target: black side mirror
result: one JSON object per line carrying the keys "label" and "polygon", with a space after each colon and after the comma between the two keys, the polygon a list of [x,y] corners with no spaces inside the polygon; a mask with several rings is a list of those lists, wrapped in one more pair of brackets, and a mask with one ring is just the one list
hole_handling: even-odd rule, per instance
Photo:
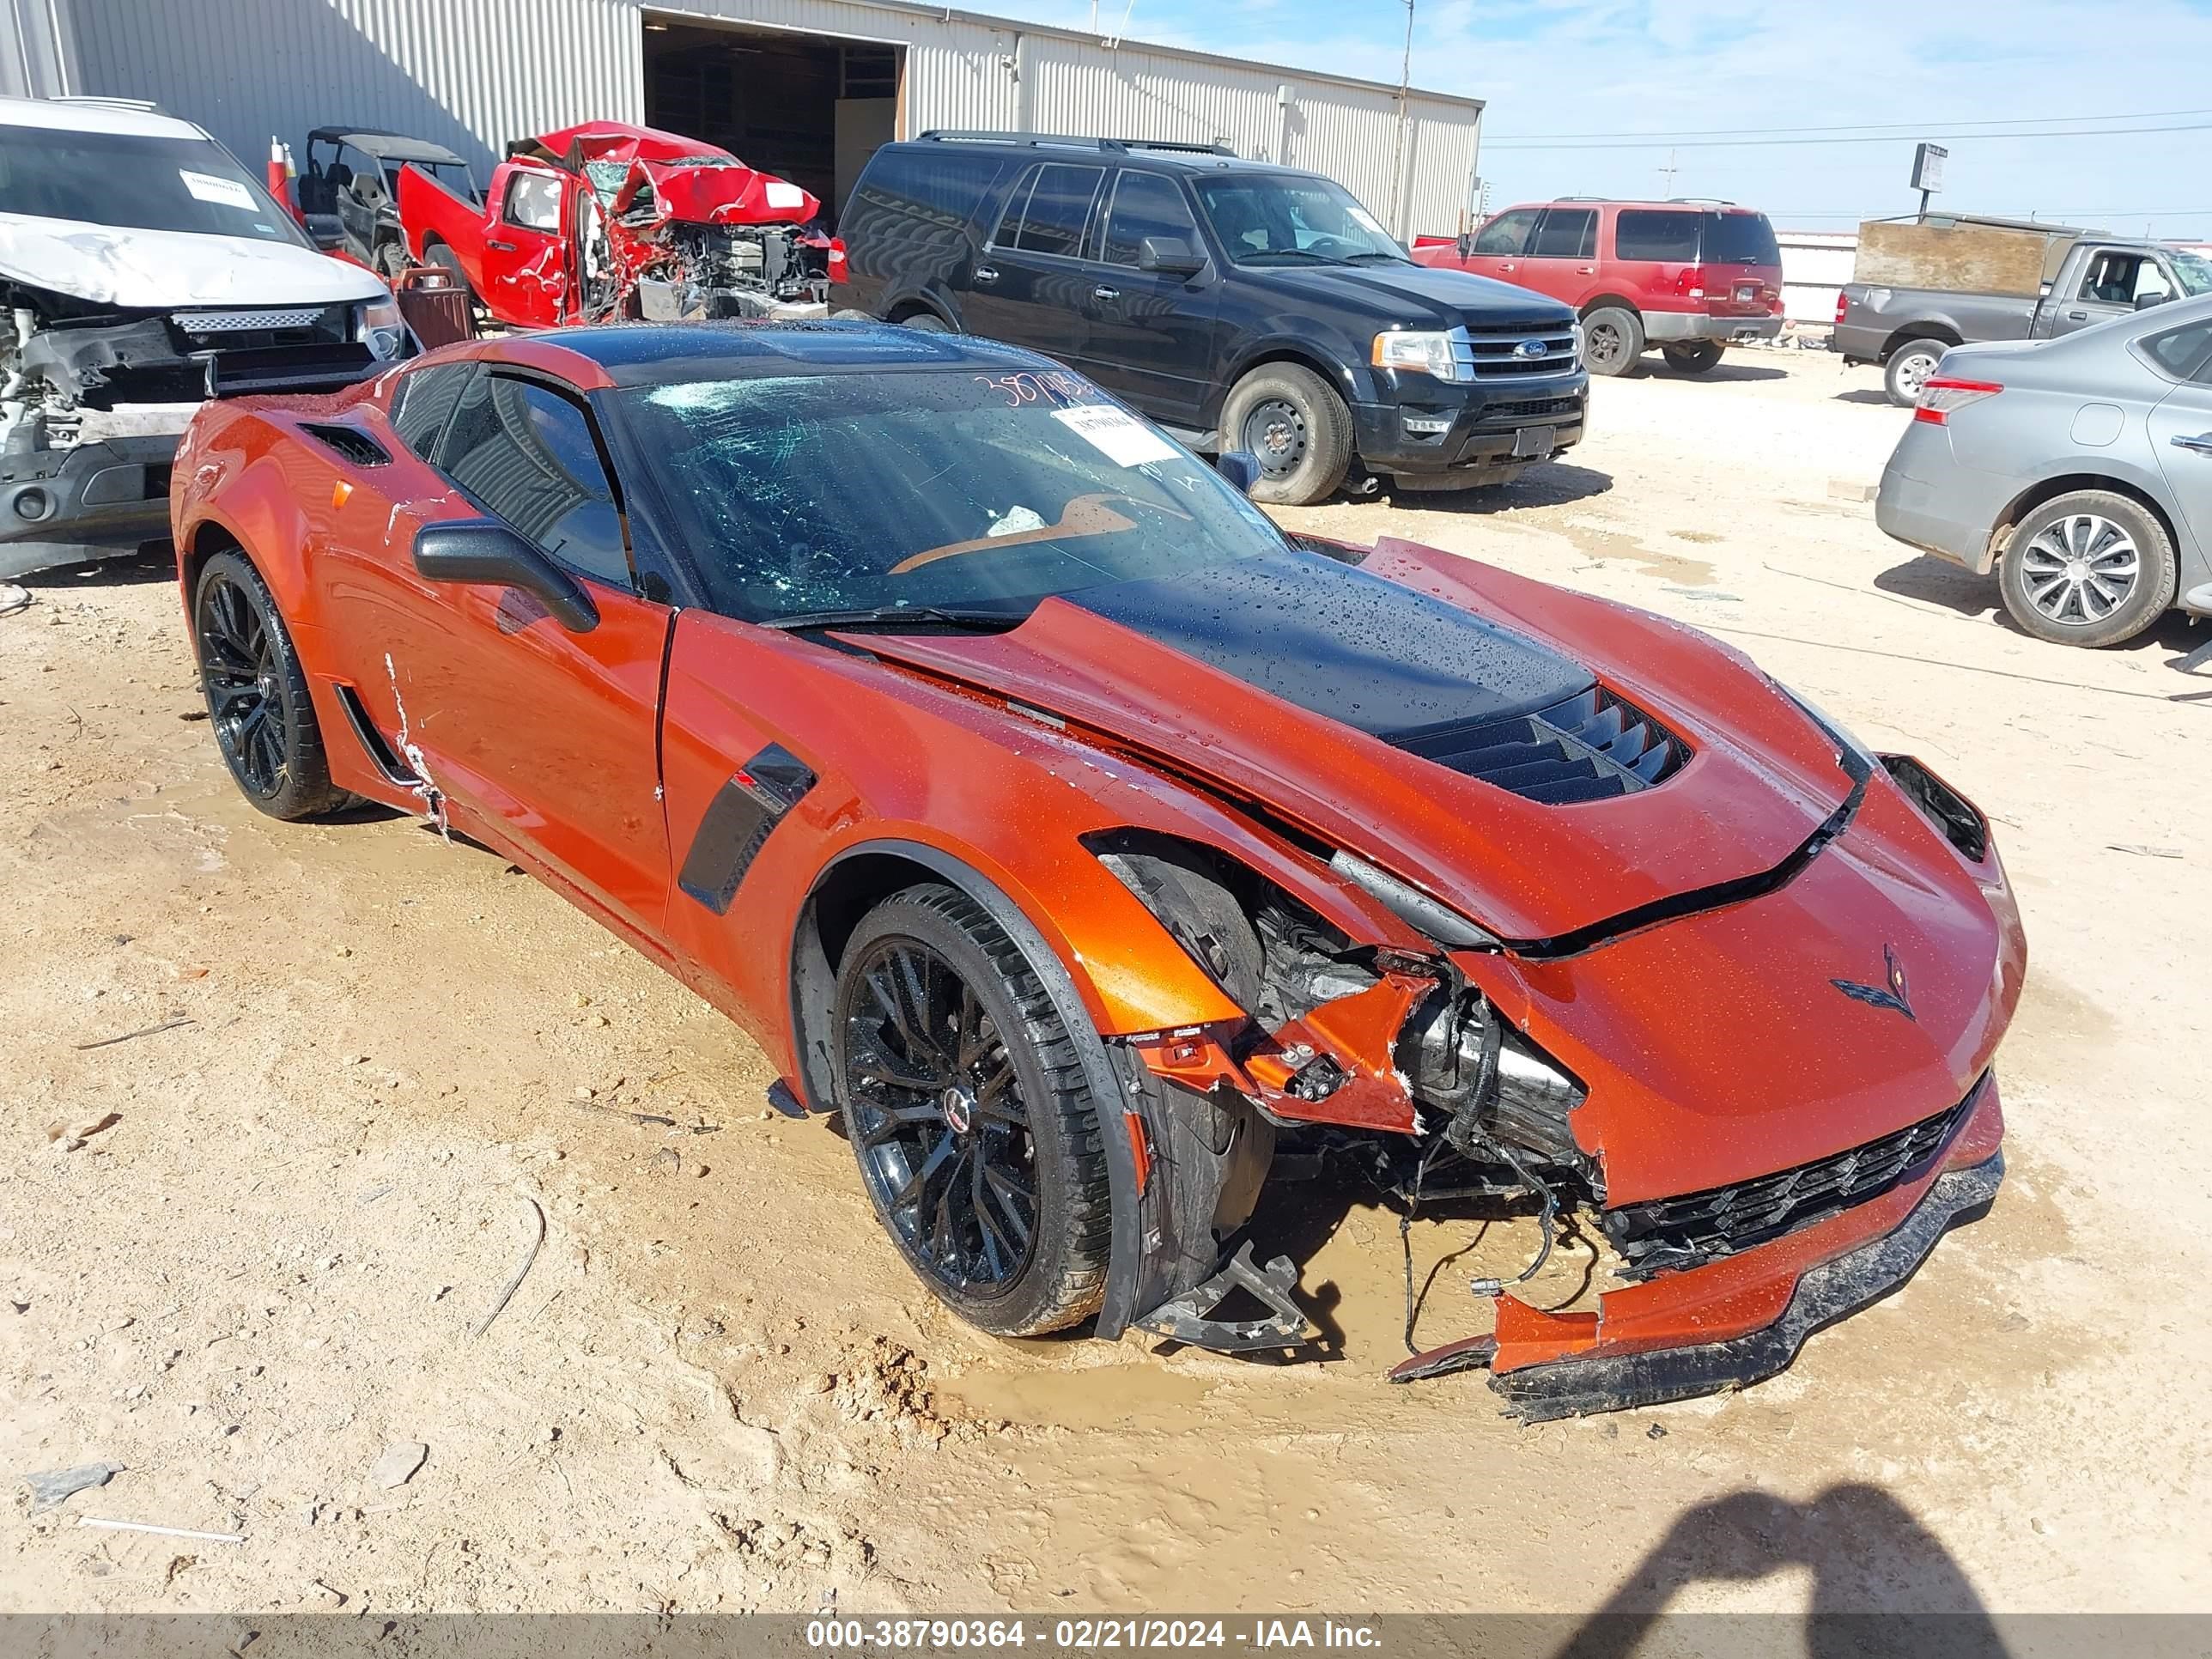
{"label": "black side mirror", "polygon": [[1236,450],[1221,453],[1216,459],[1216,471],[1247,496],[1261,475],[1257,457],[1249,451]]}
{"label": "black side mirror", "polygon": [[427,524],[417,532],[413,545],[413,562],[419,574],[433,581],[489,585],[516,588],[538,599],[555,619],[573,633],[588,632],[598,625],[599,616],[592,597],[579,581],[507,526],[489,519]]}
{"label": "black side mirror", "polygon": [[343,223],[335,214],[309,213],[304,215],[305,228],[318,249],[328,252],[342,247],[345,239]]}
{"label": "black side mirror", "polygon": [[1462,231],[1456,236],[1455,242],[1458,257],[1464,258],[1470,258],[1474,251],[1474,238],[1472,233]]}
{"label": "black side mirror", "polygon": [[1139,240],[1138,269],[1165,275],[1190,276],[1203,269],[1206,262],[1188,238],[1181,236],[1146,236]]}
{"label": "black side mirror", "polygon": [[2164,292],[2154,292],[2137,295],[2132,307],[2137,313],[2166,301],[2171,296]]}

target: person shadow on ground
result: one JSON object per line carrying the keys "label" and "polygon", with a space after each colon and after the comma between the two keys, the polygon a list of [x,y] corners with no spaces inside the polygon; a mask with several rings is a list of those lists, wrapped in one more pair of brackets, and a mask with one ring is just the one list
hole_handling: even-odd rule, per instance
{"label": "person shadow on ground", "polygon": [[[1965,1571],[1941,1541],[1891,1494],[1872,1485],[1851,1483],[1832,1486],[1803,1504],[1760,1491],[1740,1492],[1687,1510],[1602,1606],[1583,1620],[1554,1659],[1628,1659],[1662,1623],[1670,1639],[1690,1634],[1693,1650],[1711,1656],[1791,1650],[1781,1615],[1668,1613],[1680,1591],[1699,1583],[1749,1583],[1793,1566],[1808,1568],[1814,1578],[1802,1650],[1814,1659],[1867,1659],[1887,1655],[1940,1656],[1940,1659],[2007,1659],[2007,1647]],[[1656,1644],[1673,1651],[1679,1639]]]}

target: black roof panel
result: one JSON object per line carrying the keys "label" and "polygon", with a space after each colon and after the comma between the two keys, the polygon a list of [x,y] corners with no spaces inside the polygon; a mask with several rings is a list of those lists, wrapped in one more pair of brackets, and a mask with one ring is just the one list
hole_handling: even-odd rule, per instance
{"label": "black roof panel", "polygon": [[414,161],[465,165],[465,160],[453,150],[436,143],[386,130],[361,127],[322,127],[312,131],[309,140],[351,144],[381,160]]}
{"label": "black roof panel", "polygon": [[658,385],[694,380],[908,370],[1050,368],[1059,366],[1037,354],[972,337],[930,333],[872,321],[799,321],[641,323],[566,328],[545,333],[545,342],[578,353],[599,365],[618,386]]}

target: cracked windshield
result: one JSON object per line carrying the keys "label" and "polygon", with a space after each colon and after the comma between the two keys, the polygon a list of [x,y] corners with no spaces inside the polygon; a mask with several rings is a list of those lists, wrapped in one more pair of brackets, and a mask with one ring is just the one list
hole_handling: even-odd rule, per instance
{"label": "cracked windshield", "polygon": [[761,379],[669,385],[630,392],[623,402],[645,449],[661,458],[684,540],[719,610],[749,620],[789,624],[824,613],[952,611],[964,622],[1018,623],[1043,598],[1114,582],[1153,578],[1285,550],[1279,532],[1214,471],[1067,371],[963,371]]}

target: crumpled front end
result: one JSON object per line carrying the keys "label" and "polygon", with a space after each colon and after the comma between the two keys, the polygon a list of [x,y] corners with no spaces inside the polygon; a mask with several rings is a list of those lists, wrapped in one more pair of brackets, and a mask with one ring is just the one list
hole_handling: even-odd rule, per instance
{"label": "crumpled front end", "polygon": [[819,199],[794,183],[750,168],[725,149],[676,135],[611,124],[593,124],[532,140],[532,152],[582,176],[600,210],[583,237],[581,276],[588,319],[628,314],[653,320],[733,318],[802,319],[825,316],[836,245],[811,225],[822,212]]}

